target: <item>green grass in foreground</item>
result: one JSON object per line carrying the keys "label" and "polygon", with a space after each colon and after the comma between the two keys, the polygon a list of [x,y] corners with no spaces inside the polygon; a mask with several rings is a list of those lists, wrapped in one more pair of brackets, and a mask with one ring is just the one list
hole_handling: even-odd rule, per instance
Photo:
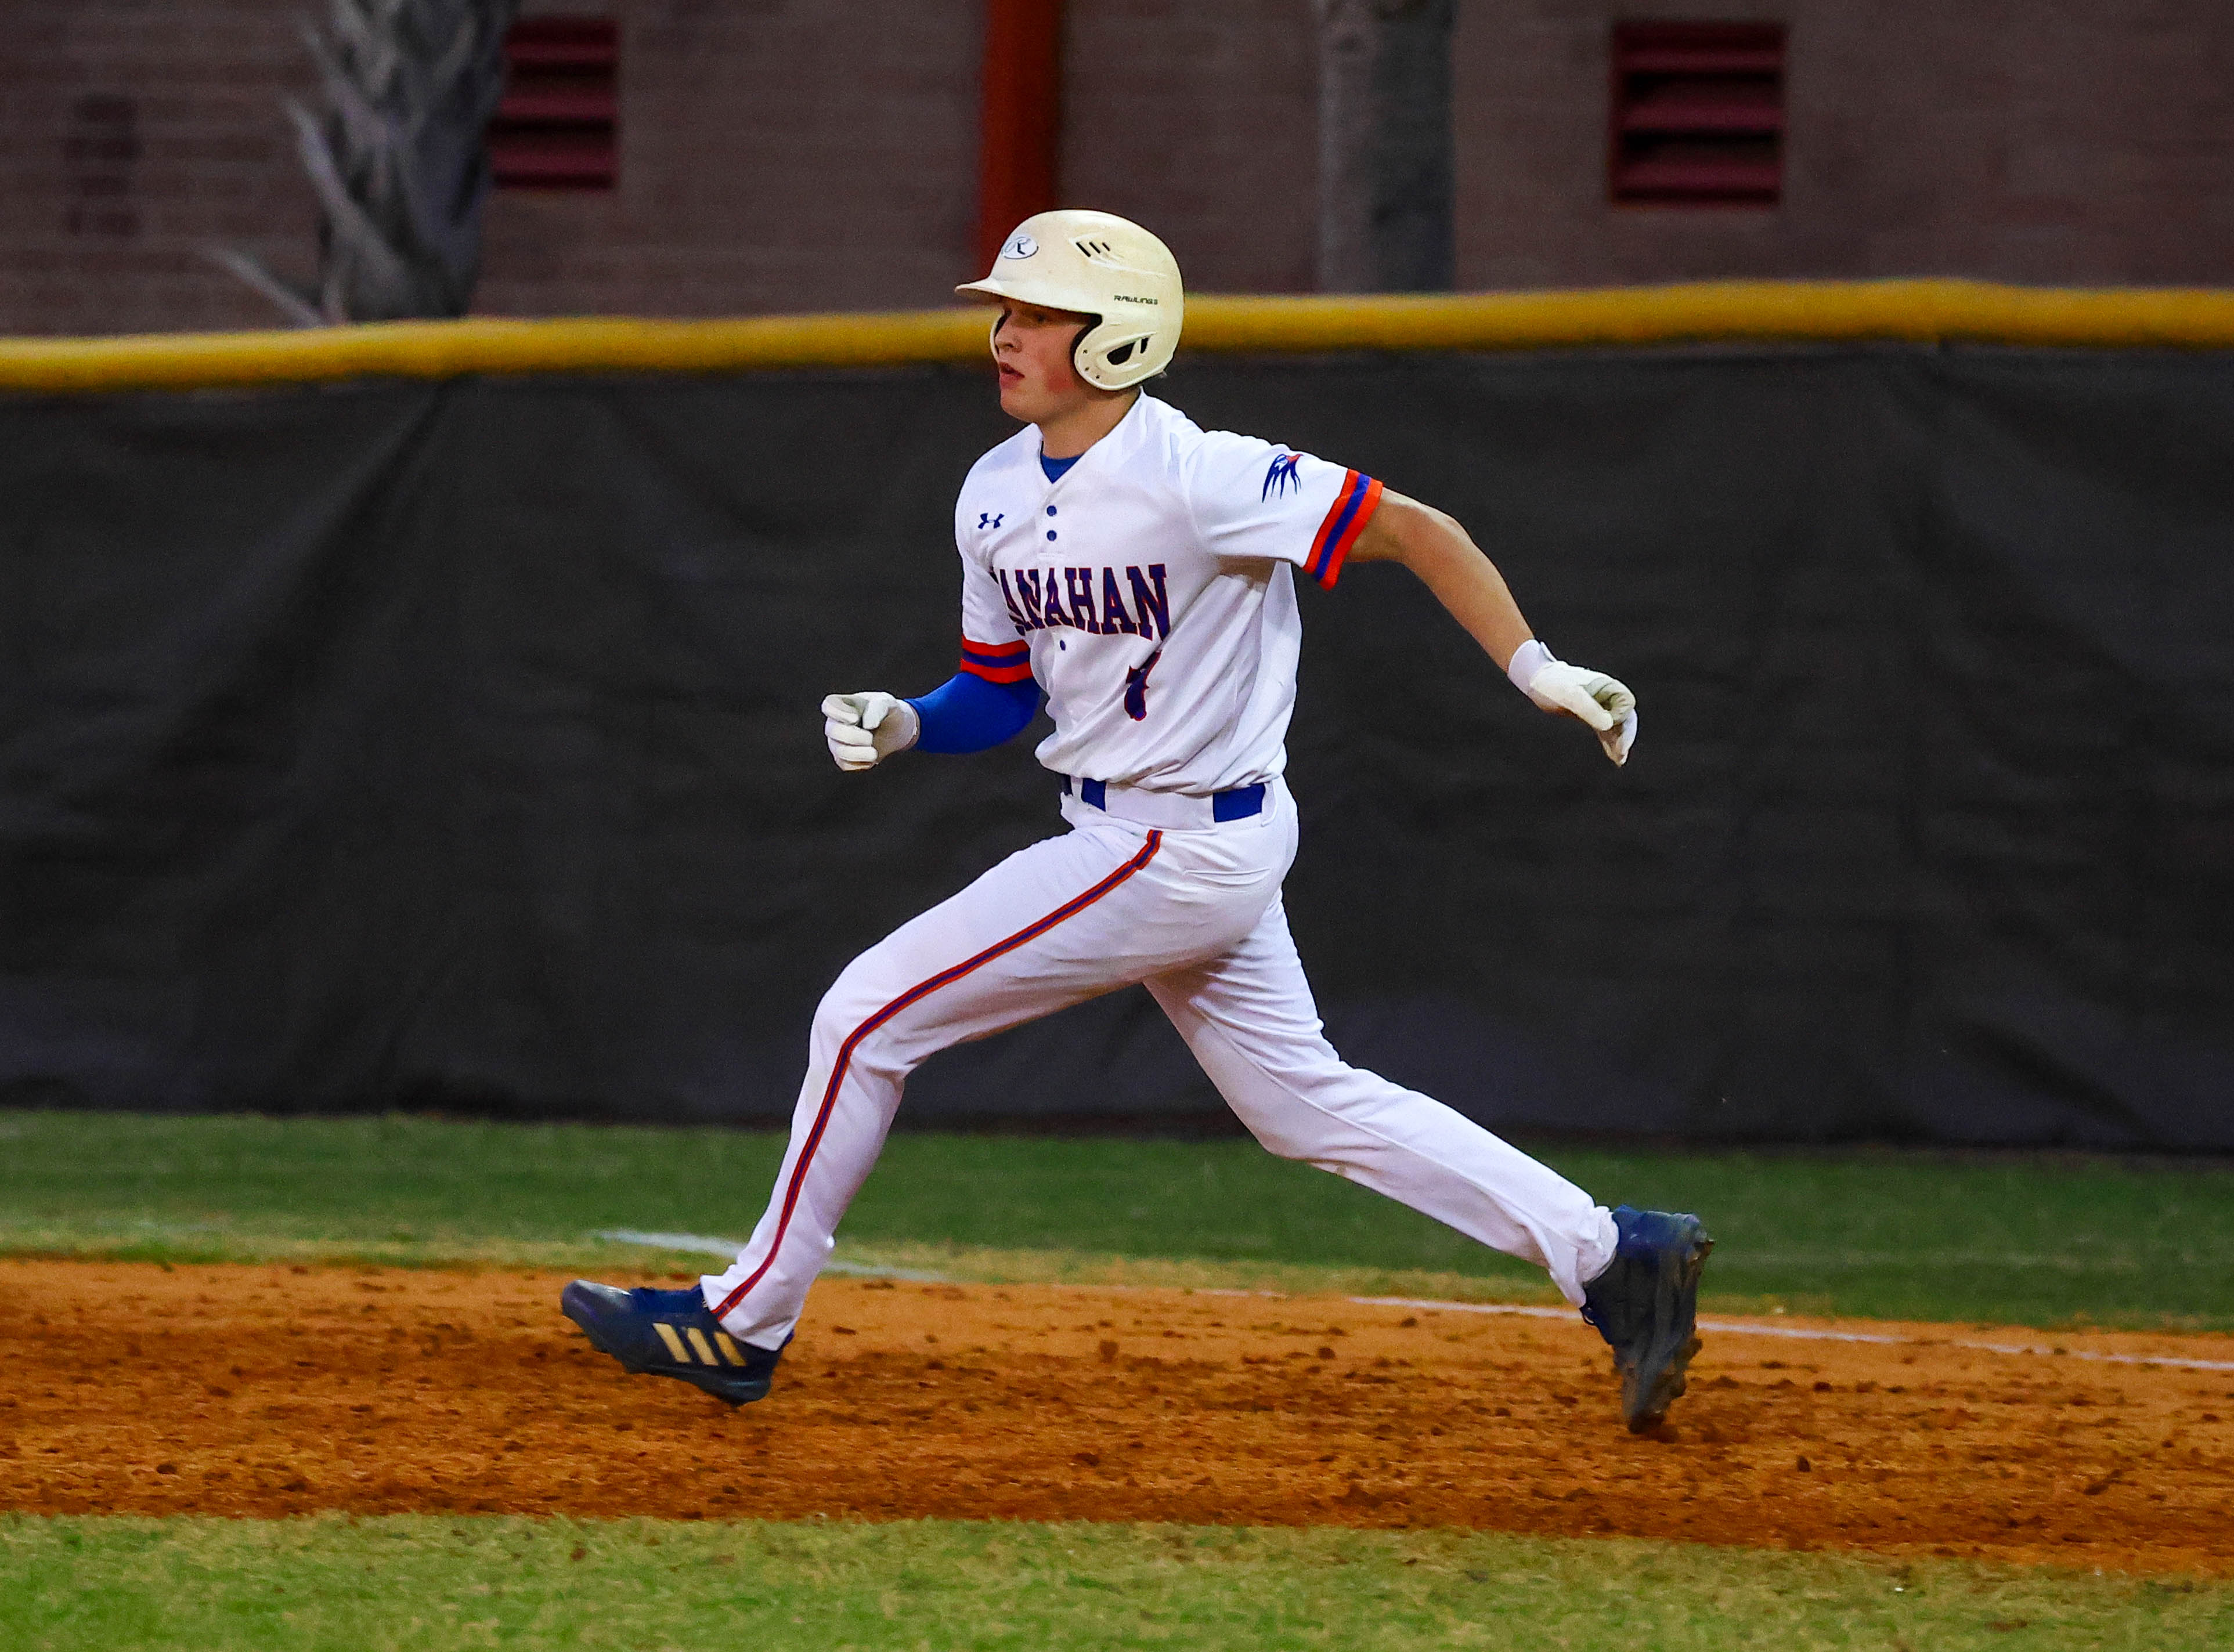
{"label": "green grass in foreground", "polygon": [[[707,1265],[705,1260],[600,1245],[589,1236],[612,1227],[741,1236],[751,1229],[781,1153],[781,1138],[766,1133],[478,1123],[402,1118],[290,1120],[0,1111],[0,1250],[215,1260],[349,1254],[402,1263],[487,1260],[576,1268]],[[1602,1199],[1701,1211],[1720,1243],[1707,1277],[1709,1305],[1924,1319],[2234,1329],[2234,1172],[2221,1166],[2048,1159],[1959,1161],[1919,1154],[1636,1153],[1558,1147],[1544,1156]],[[1001,1278],[1086,1278],[1553,1300],[1541,1275],[1339,1179],[1269,1156],[1252,1143],[1028,1139],[896,1135],[841,1231],[839,1257]]]}
{"label": "green grass in foreground", "polygon": [[0,1516],[0,1644],[13,1648],[304,1652],[479,1647],[652,1649],[1032,1649],[1488,1648],[1582,1652],[1728,1652],[1729,1649],[2100,1649],[2172,1652],[2234,1641],[2234,1587],[1824,1554],[1787,1554],[1618,1540],[1559,1541],[1488,1534],[985,1523],[692,1524],[410,1517],[284,1520],[38,1518]]}

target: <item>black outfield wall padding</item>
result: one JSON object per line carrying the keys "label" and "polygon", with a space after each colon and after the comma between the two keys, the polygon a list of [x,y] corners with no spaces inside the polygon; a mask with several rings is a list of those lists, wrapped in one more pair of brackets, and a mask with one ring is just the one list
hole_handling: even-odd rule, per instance
{"label": "black outfield wall padding", "polygon": [[[1402,570],[1364,565],[1304,601],[1307,636],[1290,770],[1305,828],[1288,904],[1333,1037],[1344,1053],[1499,1126],[1774,1138],[2234,1149],[2234,357],[1889,347],[1204,362],[1157,387],[1196,418],[1319,452],[1456,513],[1507,572],[1538,631],[1561,655],[1623,676],[1642,699],[1637,755],[1617,773],[1584,732],[1533,712]],[[788,1114],[816,997],[853,951],[1061,820],[1029,744],[841,776],[825,755],[817,702],[830,689],[923,690],[952,670],[957,622],[951,498],[971,459],[1008,431],[978,370],[925,369],[713,378],[520,379],[0,401],[0,1100],[155,1109],[434,1107],[657,1120],[768,1120]],[[905,1123],[1201,1116],[1220,1104],[1137,989],[935,1059],[911,1084]]]}

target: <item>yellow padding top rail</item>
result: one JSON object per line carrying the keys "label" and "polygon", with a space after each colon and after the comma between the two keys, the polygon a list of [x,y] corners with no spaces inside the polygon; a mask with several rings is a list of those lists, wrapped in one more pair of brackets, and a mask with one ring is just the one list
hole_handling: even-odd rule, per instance
{"label": "yellow padding top rail", "polygon": [[[1940,341],[2061,347],[2234,348],[2234,291],[2217,290],[2055,290],[1935,278],[1849,283],[1745,282],[1553,292],[1388,297],[1190,297],[1185,352],[1302,353],[1349,350],[1498,350],[1725,341]],[[979,361],[986,350],[987,312],[975,307],[911,312],[815,315],[677,322],[611,318],[393,323],[294,330],[75,339],[0,338],[0,391],[88,391],[308,382],[375,376],[436,379],[474,374],[708,372]]]}

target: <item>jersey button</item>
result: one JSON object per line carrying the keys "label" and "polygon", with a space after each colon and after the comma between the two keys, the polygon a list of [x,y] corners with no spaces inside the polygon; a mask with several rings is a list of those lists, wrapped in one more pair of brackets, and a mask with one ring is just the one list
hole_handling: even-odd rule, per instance
{"label": "jersey button", "polygon": [[1051,518],[1057,514],[1057,508],[1050,505],[1046,507],[1046,514]]}
{"label": "jersey button", "polygon": [[1055,530],[1047,530],[1046,539],[1051,542],[1056,540],[1058,536]]}

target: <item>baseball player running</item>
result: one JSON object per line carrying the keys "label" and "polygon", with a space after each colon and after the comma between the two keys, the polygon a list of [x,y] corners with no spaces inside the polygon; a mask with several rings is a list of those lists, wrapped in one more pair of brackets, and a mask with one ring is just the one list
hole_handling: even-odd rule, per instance
{"label": "baseball player running", "polygon": [[1205,430],[1140,387],[1170,362],[1182,329],[1183,292],[1177,263],[1156,236],[1113,214],[1062,210],[1030,218],[1007,241],[989,276],[958,291],[998,308],[990,333],[1003,408],[1025,427],[975,464],[954,516],[962,571],[961,669],[946,684],[912,700],[878,690],[831,695],[822,704],[828,748],[840,769],[862,772],[905,751],[977,752],[1010,740],[1033,716],[1044,691],[1055,727],[1035,754],[1058,780],[1067,831],[1016,853],[852,961],[820,1004],[788,1147],[768,1210],[730,1269],[679,1291],[571,1283],[562,1309],[625,1369],[684,1380],[734,1405],[762,1398],[846,1208],[879,1153],[910,1072],[932,1054],[1135,983],[1146,984],[1232,1109],[1265,1147],[1364,1184],[1499,1250],[1538,1263],[1612,1347],[1628,1427],[1649,1429],[1683,1391],[1708,1235],[1695,1216],[1599,1207],[1586,1192],[1442,1104],[1343,1062],[1324,1037],[1282,905],[1281,884],[1297,848],[1297,809],[1282,776],[1301,637],[1295,571],[1332,589],[1350,564],[1388,560],[1408,566],[1536,706],[1582,722],[1621,765],[1637,730],[1634,695],[1612,677],[1559,661],[1532,635],[1500,575],[1454,519],[1351,469],[1251,437]]}

